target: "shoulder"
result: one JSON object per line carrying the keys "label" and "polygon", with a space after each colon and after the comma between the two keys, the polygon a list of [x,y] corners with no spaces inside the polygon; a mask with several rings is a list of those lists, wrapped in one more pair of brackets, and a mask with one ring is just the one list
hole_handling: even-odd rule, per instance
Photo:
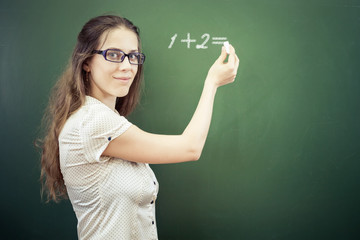
{"label": "shoulder", "polygon": [[109,116],[119,117],[120,115],[118,114],[103,103],[95,98],[88,96],[86,96],[85,102],[83,106],[81,108],[84,112],[89,117],[93,116],[97,118],[106,115],[104,116]]}
{"label": "shoulder", "polygon": [[76,132],[81,135],[86,136],[92,136],[100,134],[107,132],[118,131],[124,132],[132,125],[127,119],[111,109],[104,104],[100,101],[96,99],[86,95],[85,103],[75,112],[68,118],[61,132],[60,137],[67,133],[72,135]]}
{"label": "shoulder", "polygon": [[131,125],[126,118],[122,116],[108,107],[100,101],[96,99],[86,95],[85,105],[80,109],[81,113],[81,129],[86,132],[91,132],[92,134],[103,133],[109,131],[115,131],[121,129],[122,132],[128,128]]}
{"label": "shoulder", "polygon": [[120,115],[117,111],[114,111],[107,106],[103,103],[95,98],[88,96],[86,96],[85,102],[83,106],[81,108],[83,112],[83,115],[84,121],[96,122],[97,121],[117,121],[121,120],[123,121],[127,121],[125,117]]}

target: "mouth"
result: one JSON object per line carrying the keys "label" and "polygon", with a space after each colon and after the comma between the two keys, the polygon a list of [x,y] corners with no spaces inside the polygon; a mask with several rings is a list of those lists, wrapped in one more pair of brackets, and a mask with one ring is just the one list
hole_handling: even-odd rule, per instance
{"label": "mouth", "polygon": [[116,80],[123,81],[127,82],[131,80],[131,77],[112,77]]}

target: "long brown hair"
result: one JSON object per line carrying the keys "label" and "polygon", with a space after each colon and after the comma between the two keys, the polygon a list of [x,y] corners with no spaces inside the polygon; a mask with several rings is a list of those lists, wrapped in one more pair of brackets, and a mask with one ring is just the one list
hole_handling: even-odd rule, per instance
{"label": "long brown hair", "polygon": [[[90,85],[86,78],[86,73],[83,69],[84,63],[90,59],[93,55],[92,51],[98,47],[102,36],[115,28],[124,27],[137,34],[139,50],[141,50],[141,44],[139,34],[139,29],[128,19],[117,16],[108,15],[93,18],[84,25],[78,36],[77,43],[66,69],[55,85],[50,96],[48,106],[44,115],[42,124],[45,128],[45,136],[37,141],[37,146],[41,148],[41,174],[40,178],[42,185],[42,193],[46,192],[48,202],[53,199],[56,203],[60,199],[68,197],[62,174],[60,170],[58,137],[67,119],[78,109],[83,105],[86,96],[90,90]],[[126,116],[132,112],[139,100],[143,69],[142,65],[139,65],[137,73],[126,97],[117,98],[115,108],[121,115]]]}

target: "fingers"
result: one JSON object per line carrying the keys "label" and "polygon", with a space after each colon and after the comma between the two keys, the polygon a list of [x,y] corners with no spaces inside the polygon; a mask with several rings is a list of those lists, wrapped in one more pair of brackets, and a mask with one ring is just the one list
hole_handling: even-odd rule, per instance
{"label": "fingers", "polygon": [[226,59],[227,55],[224,45],[221,50],[221,53],[217,60],[218,61],[221,63],[223,63]]}
{"label": "fingers", "polygon": [[236,62],[238,61],[238,58],[235,52],[235,48],[230,44],[230,51],[228,61],[229,64],[236,66]]}
{"label": "fingers", "polygon": [[[212,80],[208,80],[214,83],[217,87],[225,85],[234,81],[235,80],[239,64],[239,59],[235,53],[235,49],[231,44],[229,47],[229,54],[227,54],[225,47],[222,47],[220,56],[218,58],[209,70],[207,78]],[[228,58],[227,62],[226,58]]]}
{"label": "fingers", "polygon": [[231,70],[233,75],[233,80],[235,80],[237,72],[239,65],[239,59],[235,52],[235,48],[231,45],[230,46],[230,51],[228,59],[228,63],[227,63]]}

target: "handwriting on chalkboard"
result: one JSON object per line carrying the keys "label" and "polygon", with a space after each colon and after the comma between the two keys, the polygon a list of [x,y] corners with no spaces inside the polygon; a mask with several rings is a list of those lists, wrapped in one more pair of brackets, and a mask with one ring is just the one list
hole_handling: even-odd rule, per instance
{"label": "handwriting on chalkboard", "polygon": [[[197,49],[207,49],[209,44],[216,45],[223,45],[223,43],[227,41],[227,37],[211,37],[209,33],[205,33],[201,36],[201,40],[198,42],[197,41],[196,39],[191,38],[191,34],[189,33],[187,33],[186,38],[180,39],[179,42],[185,44],[186,48],[191,49],[189,48],[194,47]],[[178,34],[176,33],[171,37],[171,41],[168,47],[168,49],[171,49],[176,41],[177,37],[178,39]],[[198,43],[201,43],[199,44],[195,44]],[[211,38],[211,42],[210,40]]]}

